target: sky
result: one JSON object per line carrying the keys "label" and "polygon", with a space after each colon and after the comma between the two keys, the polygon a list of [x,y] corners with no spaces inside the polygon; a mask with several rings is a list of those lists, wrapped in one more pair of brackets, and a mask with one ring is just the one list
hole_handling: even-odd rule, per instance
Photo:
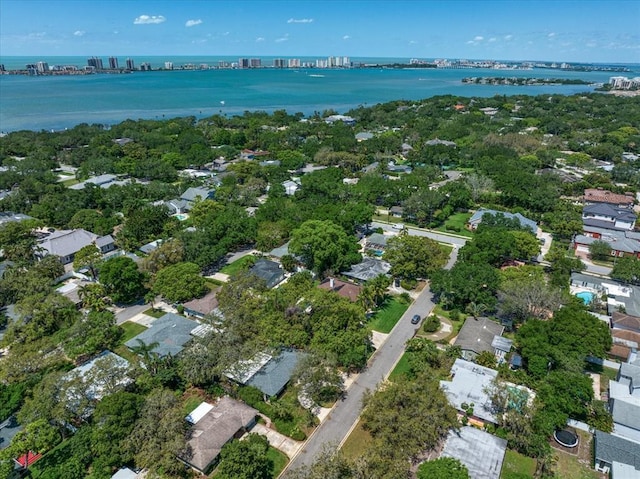
{"label": "sky", "polygon": [[328,56],[412,58],[453,58],[618,63],[640,63],[640,1],[594,0],[485,0],[414,1],[328,0],[255,1],[199,0],[148,1],[144,0],[0,0],[0,56],[118,56],[241,56],[324,57]]}

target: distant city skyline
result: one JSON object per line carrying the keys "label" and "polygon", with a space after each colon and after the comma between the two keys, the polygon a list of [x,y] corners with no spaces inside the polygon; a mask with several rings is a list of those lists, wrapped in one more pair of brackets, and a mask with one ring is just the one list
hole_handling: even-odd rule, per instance
{"label": "distant city skyline", "polygon": [[617,63],[640,63],[640,2],[627,0],[619,1],[524,1],[356,1],[177,1],[115,0],[107,2],[68,0],[49,1],[33,0],[0,0],[0,56],[165,56],[316,57],[330,56],[414,58],[452,58]]}

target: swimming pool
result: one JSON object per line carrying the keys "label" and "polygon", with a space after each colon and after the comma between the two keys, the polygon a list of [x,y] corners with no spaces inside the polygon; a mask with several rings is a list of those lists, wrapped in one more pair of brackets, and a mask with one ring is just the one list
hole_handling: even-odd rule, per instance
{"label": "swimming pool", "polygon": [[184,221],[190,217],[186,214],[175,214],[174,217],[175,217],[180,221]]}
{"label": "swimming pool", "polygon": [[575,294],[575,296],[579,298],[583,301],[585,305],[589,305],[593,300],[595,296],[595,294],[591,292],[587,291],[583,291]]}

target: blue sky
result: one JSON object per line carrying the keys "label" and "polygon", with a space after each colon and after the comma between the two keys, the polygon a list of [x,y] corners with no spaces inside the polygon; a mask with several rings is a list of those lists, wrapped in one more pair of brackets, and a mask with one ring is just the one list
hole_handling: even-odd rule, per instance
{"label": "blue sky", "polygon": [[640,62],[640,1],[557,0],[449,1],[364,1],[352,0],[240,1],[50,0],[0,0],[0,56],[17,56],[116,55],[123,56],[172,55],[314,57],[332,55],[359,57],[450,58],[602,62]]}

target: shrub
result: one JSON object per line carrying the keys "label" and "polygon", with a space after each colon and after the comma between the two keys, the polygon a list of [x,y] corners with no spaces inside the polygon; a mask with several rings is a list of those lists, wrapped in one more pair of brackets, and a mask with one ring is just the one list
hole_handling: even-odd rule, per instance
{"label": "shrub", "polygon": [[405,304],[410,304],[412,300],[410,295],[406,292],[402,292],[398,297],[401,302]]}
{"label": "shrub", "polygon": [[432,333],[437,332],[441,325],[441,322],[439,318],[435,315],[430,315],[425,321],[423,327],[424,331],[428,333]]}
{"label": "shrub", "polygon": [[401,279],[400,285],[401,287],[407,290],[412,290],[417,286],[417,282],[418,281],[414,280],[403,279],[402,281]]}
{"label": "shrub", "polygon": [[461,318],[461,314],[459,310],[457,309],[452,309],[449,313],[449,318],[454,321],[459,321]]}

